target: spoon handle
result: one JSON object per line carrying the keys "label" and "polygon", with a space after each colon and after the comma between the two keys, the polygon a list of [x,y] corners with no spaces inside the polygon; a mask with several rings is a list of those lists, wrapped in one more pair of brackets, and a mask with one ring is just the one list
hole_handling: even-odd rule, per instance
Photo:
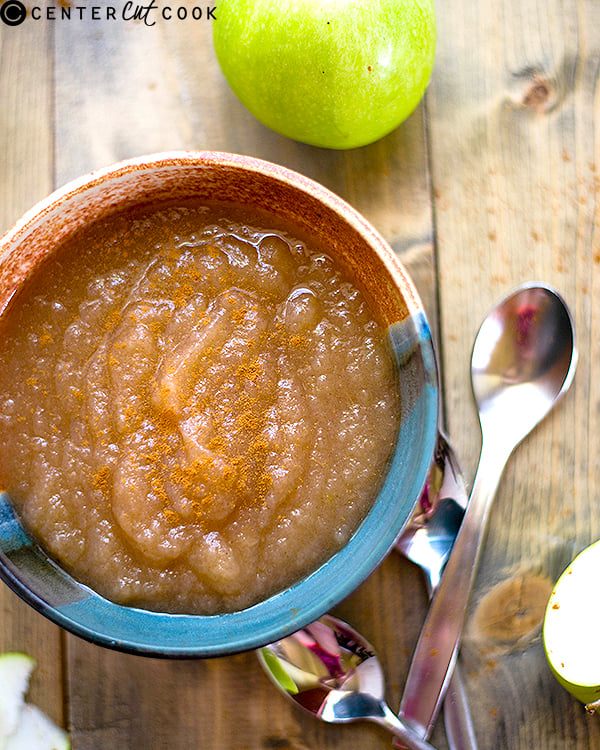
{"label": "spoon handle", "polygon": [[444,722],[449,747],[453,750],[477,750],[477,743],[471,718],[470,710],[458,662],[455,666],[447,693],[444,702]]}
{"label": "spoon handle", "polygon": [[479,466],[468,505],[456,540],[422,629],[415,651],[403,694],[399,715],[400,719],[424,739],[431,731],[448,684],[463,627],[464,619],[474,579],[491,506],[504,466],[512,450],[503,443],[493,445],[485,441],[485,430]]}
{"label": "spoon handle", "polygon": [[[458,663],[454,667],[449,685],[444,701],[444,719],[447,739],[450,750],[478,750],[477,743],[472,722],[471,715]],[[401,750],[407,750],[407,745],[396,736],[393,743],[394,748]]]}
{"label": "spoon handle", "polygon": [[417,733],[406,727],[397,717],[385,703],[381,703],[381,714],[373,715],[368,718],[391,731],[401,742],[402,746],[410,750],[436,750],[433,746],[423,738],[419,737]]}

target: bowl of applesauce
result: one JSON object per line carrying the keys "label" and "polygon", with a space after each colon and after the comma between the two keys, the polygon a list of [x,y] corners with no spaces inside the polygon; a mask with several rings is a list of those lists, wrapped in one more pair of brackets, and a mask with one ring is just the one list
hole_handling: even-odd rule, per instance
{"label": "bowl of applesauce", "polygon": [[409,277],[385,241],[353,208],[319,184],[282,167],[245,156],[208,152],[171,152],[132,159],[92,173],[66,185],[27,213],[0,241],[0,576],[17,594],[60,626],[95,643],[131,652],[177,657],[222,655],[259,647],[308,624],[352,592],[381,562],[408,521],[427,477],[435,442],[438,393],[434,352],[423,307]]}

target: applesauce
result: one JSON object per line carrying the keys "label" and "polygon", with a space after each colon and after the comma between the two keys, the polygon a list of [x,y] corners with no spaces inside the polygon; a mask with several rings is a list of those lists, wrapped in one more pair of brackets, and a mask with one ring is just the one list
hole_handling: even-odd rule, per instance
{"label": "applesauce", "polygon": [[400,408],[394,368],[382,328],[376,323],[359,289],[350,282],[323,249],[264,215],[249,216],[233,207],[185,204],[110,215],[71,236],[15,297],[1,318],[0,427],[1,480],[26,526],[62,568],[114,602],[161,611],[209,614],[236,610],[252,605],[310,573],[345,543],[365,516],[382,482],[398,428]]}

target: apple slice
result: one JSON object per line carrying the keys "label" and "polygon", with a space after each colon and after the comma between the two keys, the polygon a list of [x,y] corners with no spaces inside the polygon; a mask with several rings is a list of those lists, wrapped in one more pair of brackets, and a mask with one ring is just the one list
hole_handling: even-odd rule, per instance
{"label": "apple slice", "polygon": [[36,706],[29,704],[24,704],[21,710],[17,727],[14,733],[7,738],[4,750],[70,750],[70,740],[68,734],[56,725]]}
{"label": "apple slice", "polygon": [[561,575],[552,593],[546,610],[543,635],[546,655],[550,666],[559,683],[584,704],[590,713],[600,708],[600,651],[597,646],[597,640],[600,629],[600,598],[597,593],[597,575],[600,564],[600,540],[582,551]]}
{"label": "apple slice", "polygon": [[0,749],[4,748],[7,737],[16,730],[21,710],[24,704],[24,697],[28,687],[30,677],[36,663],[33,658],[25,654],[9,652],[0,655]]}

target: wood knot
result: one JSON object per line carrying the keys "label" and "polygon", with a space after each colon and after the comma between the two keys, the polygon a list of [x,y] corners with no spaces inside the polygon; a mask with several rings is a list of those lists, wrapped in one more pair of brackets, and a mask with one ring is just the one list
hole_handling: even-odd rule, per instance
{"label": "wood knot", "polygon": [[474,625],[479,638],[499,644],[519,644],[529,641],[537,632],[543,621],[547,603],[554,585],[550,579],[535,574],[525,574],[502,582],[493,587],[481,600],[474,615]]}
{"label": "wood knot", "polygon": [[553,105],[553,91],[549,82],[538,77],[532,82],[525,92],[522,99],[522,106],[538,112],[543,112],[549,110]]}
{"label": "wood knot", "polygon": [[539,67],[528,66],[520,70],[512,72],[505,103],[508,108],[531,114],[546,114],[558,107],[565,94],[564,82],[562,76],[552,74],[543,70]]}

